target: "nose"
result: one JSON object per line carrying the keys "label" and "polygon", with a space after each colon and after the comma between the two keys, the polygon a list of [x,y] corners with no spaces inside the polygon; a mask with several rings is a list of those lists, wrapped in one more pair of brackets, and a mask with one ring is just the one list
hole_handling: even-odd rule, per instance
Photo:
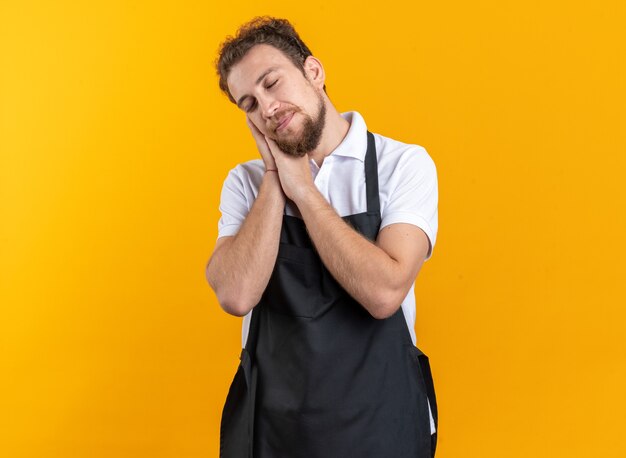
{"label": "nose", "polygon": [[279,107],[279,103],[276,99],[272,98],[264,98],[258,100],[261,111],[263,115],[266,119],[270,119],[277,112]]}

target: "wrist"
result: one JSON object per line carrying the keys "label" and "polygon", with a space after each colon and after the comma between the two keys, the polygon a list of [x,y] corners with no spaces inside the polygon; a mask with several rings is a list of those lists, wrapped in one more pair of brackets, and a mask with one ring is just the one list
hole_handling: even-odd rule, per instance
{"label": "wrist", "polygon": [[325,202],[327,202],[323,196],[312,182],[310,185],[306,186],[299,187],[296,192],[291,198],[296,205],[300,208],[307,207],[314,205],[321,199]]}
{"label": "wrist", "polygon": [[285,198],[285,197],[280,181],[279,177],[278,172],[274,172],[267,170],[263,173],[262,183],[262,187],[267,187],[273,193],[277,194],[279,198]]}

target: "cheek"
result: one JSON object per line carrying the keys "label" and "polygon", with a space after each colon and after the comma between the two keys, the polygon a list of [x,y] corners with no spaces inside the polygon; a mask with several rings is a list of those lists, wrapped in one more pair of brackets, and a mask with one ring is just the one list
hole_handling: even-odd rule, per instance
{"label": "cheek", "polygon": [[296,106],[302,108],[305,103],[307,95],[307,85],[295,83],[289,83],[285,82],[275,93],[275,97],[282,103],[280,104],[290,107]]}
{"label": "cheek", "polygon": [[314,89],[309,85],[304,84],[300,89],[300,96],[298,100],[300,107],[305,111],[310,114],[312,114],[316,112],[318,104],[318,97]]}

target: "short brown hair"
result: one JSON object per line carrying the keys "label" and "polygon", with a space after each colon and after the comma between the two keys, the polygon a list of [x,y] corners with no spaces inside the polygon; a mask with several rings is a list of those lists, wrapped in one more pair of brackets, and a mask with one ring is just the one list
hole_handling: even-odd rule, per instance
{"label": "short brown hair", "polygon": [[253,46],[260,44],[271,45],[284,53],[304,75],[304,60],[313,54],[296,32],[294,28],[288,20],[266,16],[254,18],[240,27],[234,37],[230,36],[221,44],[216,62],[216,67],[219,78],[220,89],[227,95],[232,102],[236,103],[229,91],[227,83],[227,78],[233,66],[239,62]]}

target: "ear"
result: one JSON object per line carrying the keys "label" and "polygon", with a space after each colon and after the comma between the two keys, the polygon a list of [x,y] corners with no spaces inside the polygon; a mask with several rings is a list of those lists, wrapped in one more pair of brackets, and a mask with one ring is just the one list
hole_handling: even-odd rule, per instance
{"label": "ear", "polygon": [[303,64],[304,68],[305,74],[311,83],[316,87],[321,90],[325,83],[325,72],[322,63],[316,58],[312,56],[308,56]]}

